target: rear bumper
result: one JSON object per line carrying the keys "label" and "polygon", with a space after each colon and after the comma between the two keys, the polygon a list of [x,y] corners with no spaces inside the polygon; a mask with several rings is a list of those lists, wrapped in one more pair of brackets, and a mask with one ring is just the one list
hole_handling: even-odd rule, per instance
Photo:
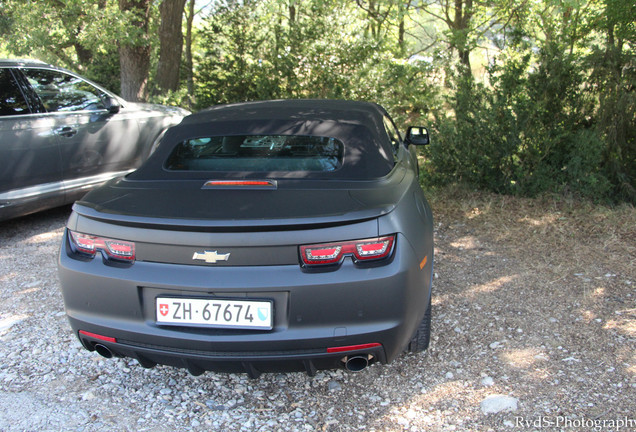
{"label": "rear bumper", "polygon": [[[298,265],[255,267],[211,267],[137,262],[129,268],[108,267],[99,259],[81,261],[70,257],[63,243],[59,258],[59,272],[67,315],[76,335],[83,331],[114,338],[116,342],[81,335],[80,339],[86,348],[92,350],[99,343],[116,355],[136,358],[144,366],[163,364],[186,368],[195,374],[208,370],[230,372],[246,372],[254,377],[261,371],[306,371],[311,374],[316,370],[341,367],[346,356],[372,356],[371,361],[389,362],[402,352],[423,317],[430,294],[431,256],[422,270],[419,265],[423,258],[416,256],[407,240],[398,235],[394,257],[389,264],[373,268],[357,268],[348,258],[337,271],[322,273],[304,273]],[[248,299],[271,299],[274,303],[274,326],[272,330],[237,330],[165,326],[155,323],[155,299],[159,296],[203,296]],[[379,344],[370,348],[333,352],[338,347]]]}
{"label": "rear bumper", "polygon": [[[91,352],[96,350],[102,355],[118,357],[128,357],[136,359],[142,366],[148,368],[160,364],[187,369],[192,375],[198,375],[206,371],[233,373],[247,373],[250,377],[255,378],[263,372],[305,372],[312,377],[317,370],[328,369],[334,369],[344,367],[349,359],[362,358],[369,364],[377,362],[388,363],[382,345],[348,350],[344,352],[328,353],[321,349],[311,350],[252,352],[220,352],[187,350],[145,345],[141,345],[137,342],[118,339],[117,342],[106,342],[95,337],[78,334],[82,345]],[[82,327],[85,323],[75,323],[70,319],[73,328]]]}

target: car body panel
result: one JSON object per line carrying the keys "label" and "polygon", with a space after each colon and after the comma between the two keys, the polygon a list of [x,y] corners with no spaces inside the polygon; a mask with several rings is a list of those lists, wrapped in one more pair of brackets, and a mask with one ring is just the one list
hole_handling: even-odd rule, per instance
{"label": "car body panel", "polygon": [[[405,170],[398,166],[390,175],[381,180],[370,182],[334,182],[286,181],[275,190],[262,190],[246,188],[241,190],[203,189],[204,181],[196,180],[181,180],[173,182],[144,182],[122,179],[111,182],[90,195],[87,200],[82,200],[77,204],[109,215],[109,219],[134,222],[136,217],[156,217],[161,224],[176,220],[176,224],[200,224],[210,226],[225,226],[230,220],[233,224],[246,225],[261,225],[266,222],[275,224],[296,225],[305,223],[309,218],[311,223],[327,222],[335,220],[342,222],[342,218],[355,220],[366,217],[374,217],[391,211],[404,192]],[[383,194],[378,194],[378,185],[382,186]]]}
{"label": "car body panel", "polygon": [[[179,122],[187,112],[176,108],[126,102],[94,83],[66,70],[35,61],[14,61],[0,60],[0,70],[10,74],[19,87],[28,109],[25,113],[0,115],[0,221],[14,217],[72,202],[82,196],[89,190],[109,179],[126,174],[138,166],[149,154],[154,140],[167,128]],[[33,89],[34,71],[67,78],[84,86],[104,100],[111,98],[121,105],[119,112],[111,113],[104,105],[83,107],[47,112],[46,106]],[[54,89],[46,88],[50,95],[55,95]]]}
{"label": "car body panel", "polygon": [[[188,368],[195,375],[205,370],[244,372],[256,377],[261,371],[304,370],[311,374],[317,369],[338,367],[355,355],[384,363],[393,360],[404,350],[422,319],[430,300],[433,258],[432,215],[419,184],[411,152],[401,144],[395,148],[395,164],[387,174],[365,180],[346,178],[280,177],[271,173],[258,173],[265,178],[276,178],[276,188],[265,190],[249,187],[228,190],[203,188],[206,179],[221,177],[226,173],[175,173],[172,180],[146,166],[163,162],[157,154],[169,155],[164,142],[139,171],[90,192],[74,206],[59,255],[59,273],[66,310],[71,325],[86,348],[137,358],[144,367],[159,363]],[[274,322],[272,330],[216,328],[157,324],[156,302],[159,297],[260,300],[273,301]],[[346,257],[333,266],[309,267],[302,263],[299,246],[376,238],[394,235],[394,246],[387,259],[365,262]],[[69,239],[69,231],[135,243],[136,260],[131,263],[115,262],[99,253],[92,259],[80,256]],[[208,251],[225,259],[209,263],[196,258]],[[169,131],[164,139],[172,140],[184,131]],[[85,333],[106,336],[105,341]],[[344,354],[338,348],[354,347]],[[365,104],[361,109],[374,110]]]}
{"label": "car body panel", "polygon": [[63,204],[64,196],[58,193],[55,186],[60,184],[62,177],[62,161],[59,149],[58,137],[52,132],[56,123],[46,115],[24,115],[0,118],[0,221],[4,212],[8,212],[10,205],[14,202],[23,202],[31,208],[36,210]]}
{"label": "car body panel", "polygon": [[95,112],[72,113],[57,115],[56,120],[56,126],[61,130],[68,130],[72,131],[70,135],[59,134],[60,152],[65,162],[63,176],[67,179],[73,179],[85,177],[93,174],[119,171],[139,163],[142,149],[130,144],[139,141],[139,128],[136,122],[119,115],[115,117],[106,110]]}
{"label": "car body panel", "polygon": [[[391,361],[402,352],[425,312],[420,306],[431,294],[425,283],[428,273],[415,271],[420,261],[406,240],[398,238],[399,250],[391,266],[376,268],[374,272],[364,271],[346,261],[337,272],[305,273],[299,271],[298,265],[223,267],[215,268],[212,280],[209,267],[184,265],[138,262],[131,279],[126,281],[127,269],[105,267],[99,260],[89,263],[92,276],[89,284],[85,283],[86,266],[74,269],[78,262],[72,260],[62,251],[59,263],[66,269],[61,276],[61,284],[75,288],[63,290],[67,314],[75,331],[83,330],[106,335],[116,335],[119,343],[111,349],[117,353],[122,347],[134,353],[141,348],[154,346],[177,357],[189,350],[206,352],[210,364],[200,364],[204,369],[220,370],[219,355],[230,363],[252,361],[253,356],[278,358],[277,352],[311,350],[324,355],[327,348],[374,342],[383,343],[383,361]],[[273,299],[276,320],[273,331],[211,329],[168,327],[154,324],[154,300],[158,295],[214,298]],[[335,367],[343,355],[332,356],[330,367]],[[409,298],[408,302],[394,300]]]}

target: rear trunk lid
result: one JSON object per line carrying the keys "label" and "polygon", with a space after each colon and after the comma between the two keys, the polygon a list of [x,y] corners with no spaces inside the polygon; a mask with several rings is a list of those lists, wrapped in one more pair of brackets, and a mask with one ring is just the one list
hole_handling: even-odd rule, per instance
{"label": "rear trunk lid", "polygon": [[[68,227],[82,233],[135,242],[137,260],[175,264],[224,266],[285,265],[298,264],[298,245],[371,238],[385,233],[379,233],[377,218],[391,212],[399,200],[401,188],[394,175],[380,181],[369,182],[279,181],[276,190],[263,190],[247,187],[243,189],[204,189],[202,181],[162,182],[132,182],[124,180],[114,181],[90,193],[82,200],[76,203]],[[216,262],[206,262],[205,256],[217,256]],[[227,261],[221,258],[227,254],[231,256]]]}
{"label": "rear trunk lid", "polygon": [[343,224],[376,218],[392,211],[404,190],[401,184],[404,169],[397,168],[392,174],[383,179],[371,181],[279,180],[274,189],[247,186],[229,189],[225,188],[205,188],[205,181],[195,180],[167,181],[133,181],[122,179],[113,181],[98,189],[91,192],[75,205],[74,210],[83,216],[122,225],[154,225],[168,228],[202,230],[250,231],[278,229],[287,227],[297,229],[301,226]]}

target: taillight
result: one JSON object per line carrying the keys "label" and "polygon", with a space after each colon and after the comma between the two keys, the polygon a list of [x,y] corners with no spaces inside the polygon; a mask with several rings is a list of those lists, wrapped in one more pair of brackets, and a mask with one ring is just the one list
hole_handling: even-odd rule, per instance
{"label": "taillight", "polygon": [[343,242],[338,242],[300,246],[300,254],[302,262],[305,266],[323,266],[341,263],[345,256],[352,256],[355,262],[365,262],[385,259],[391,255],[395,241],[395,235],[381,237]]}
{"label": "taillight", "polygon": [[94,257],[97,251],[103,251],[109,258],[123,261],[130,262],[135,260],[135,244],[132,242],[106,238],[79,233],[69,230],[70,238],[73,246],[76,251],[82,254]]}

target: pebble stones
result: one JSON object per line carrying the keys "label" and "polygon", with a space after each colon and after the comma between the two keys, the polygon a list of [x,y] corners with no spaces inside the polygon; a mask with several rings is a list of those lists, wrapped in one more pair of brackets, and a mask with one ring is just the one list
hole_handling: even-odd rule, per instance
{"label": "pebble stones", "polygon": [[516,398],[504,395],[495,394],[486,397],[481,403],[481,410],[484,415],[490,414],[494,414],[502,412],[510,412],[517,411],[518,407],[518,401]]}

